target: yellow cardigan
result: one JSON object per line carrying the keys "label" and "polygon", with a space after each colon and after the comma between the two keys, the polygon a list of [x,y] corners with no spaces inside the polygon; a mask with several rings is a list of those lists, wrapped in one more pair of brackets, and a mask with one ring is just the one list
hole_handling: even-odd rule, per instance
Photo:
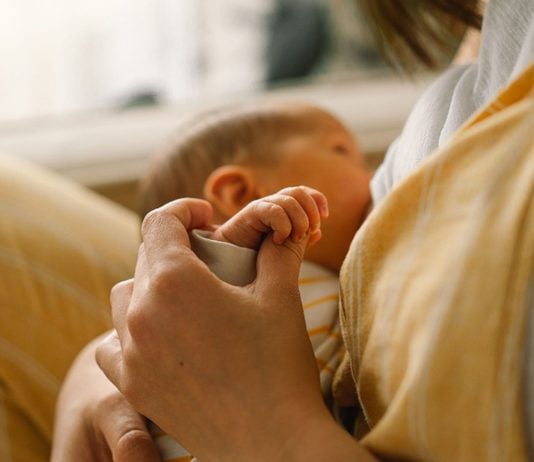
{"label": "yellow cardigan", "polygon": [[434,154],[392,192],[369,217],[356,236],[341,272],[341,319],[348,356],[344,370],[338,371],[334,392],[346,401],[347,388],[354,381],[364,420],[363,444],[378,456],[388,460],[477,461],[519,461],[527,459],[522,412],[522,361],[525,337],[526,293],[534,262],[534,62],[487,107],[470,119],[449,144]]}

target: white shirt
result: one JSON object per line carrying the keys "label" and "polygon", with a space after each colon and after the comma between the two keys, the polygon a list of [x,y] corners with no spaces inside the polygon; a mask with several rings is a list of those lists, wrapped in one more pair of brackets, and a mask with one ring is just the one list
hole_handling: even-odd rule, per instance
{"label": "white shirt", "polygon": [[417,167],[419,163],[435,150],[445,144],[462,124],[474,113],[485,105],[534,58],[534,0],[491,0],[488,4],[483,21],[481,47],[478,60],[470,64],[451,68],[427,89],[419,99],[412,111],[399,138],[390,146],[383,163],[377,171],[371,183],[371,187],[374,204],[378,204],[393,187]]}

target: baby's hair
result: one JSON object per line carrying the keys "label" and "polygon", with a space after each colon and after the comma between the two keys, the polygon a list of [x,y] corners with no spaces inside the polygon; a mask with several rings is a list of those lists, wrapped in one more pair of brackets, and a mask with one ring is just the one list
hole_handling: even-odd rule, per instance
{"label": "baby's hair", "polygon": [[150,211],[172,200],[183,197],[193,197],[202,198],[204,184],[212,172],[222,166],[231,164],[269,166],[276,160],[278,146],[290,136],[306,133],[312,131],[316,122],[312,115],[326,112],[313,106],[301,104],[257,104],[259,105],[230,106],[204,111],[182,120],[169,144],[151,157],[147,172],[140,184],[139,195],[139,213],[142,218]]}

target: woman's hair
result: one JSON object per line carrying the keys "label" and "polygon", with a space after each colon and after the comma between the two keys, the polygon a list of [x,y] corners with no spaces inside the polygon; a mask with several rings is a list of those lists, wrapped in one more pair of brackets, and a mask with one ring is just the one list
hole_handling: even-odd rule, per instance
{"label": "woman's hair", "polygon": [[203,187],[210,174],[219,167],[230,164],[271,166],[276,159],[277,147],[290,136],[313,130],[314,119],[311,114],[324,111],[311,106],[292,104],[283,104],[271,105],[261,104],[257,106],[231,106],[199,113],[182,121],[167,147],[156,153],[150,158],[147,172],[140,184],[139,193],[139,213],[142,218],[150,211],[172,200],[183,197],[203,198]]}
{"label": "woman's hair", "polygon": [[467,28],[471,27],[480,29],[482,21],[482,14],[478,0],[357,0],[364,13],[371,21],[371,28],[386,59],[392,64],[411,72],[421,64],[429,68],[436,68],[441,61],[444,55],[449,55],[458,45]]}

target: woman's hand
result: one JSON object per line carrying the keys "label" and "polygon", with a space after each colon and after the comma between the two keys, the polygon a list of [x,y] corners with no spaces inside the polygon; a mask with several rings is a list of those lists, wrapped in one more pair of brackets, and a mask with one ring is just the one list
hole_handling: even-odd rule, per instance
{"label": "woman's hand", "polygon": [[107,379],[97,365],[94,356],[97,345],[102,341],[101,337],[87,346],[80,354],[71,368],[62,388],[57,405],[51,462],[157,462],[161,461],[157,450],[146,428],[145,419],[135,411],[113,384]]}
{"label": "woman's hand", "polygon": [[317,369],[306,331],[297,283],[298,274],[307,239],[296,242],[287,239],[281,246],[266,238],[260,249],[255,283],[242,288],[229,285],[216,278],[191,251],[188,233],[192,229],[208,226],[212,209],[203,201],[185,204],[179,200],[151,212],[144,221],[142,230],[144,242],[140,249],[134,280],[117,285],[112,292],[113,315],[116,332],[108,337],[97,350],[97,360],[109,378],[138,410],[156,423],[202,461],[269,460],[344,460],[362,452],[352,439],[336,426],[326,410],[320,392]]}

